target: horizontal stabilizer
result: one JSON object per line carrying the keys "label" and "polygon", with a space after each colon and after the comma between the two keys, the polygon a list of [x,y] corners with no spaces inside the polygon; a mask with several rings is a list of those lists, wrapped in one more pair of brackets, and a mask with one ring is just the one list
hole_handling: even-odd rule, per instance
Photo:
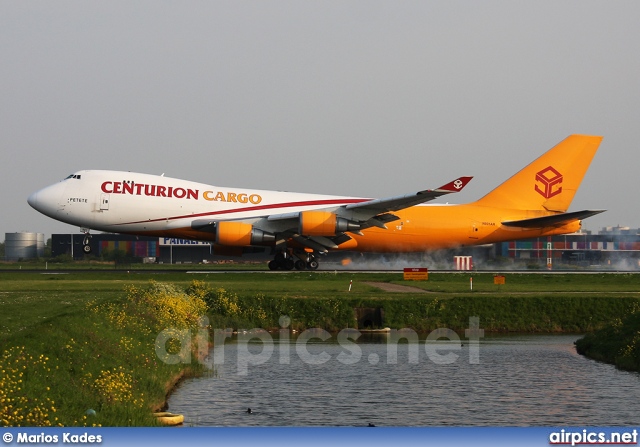
{"label": "horizontal stabilizer", "polygon": [[587,218],[603,212],[606,210],[584,210],[574,212],[564,213],[553,215],[535,218],[526,219],[514,221],[508,221],[502,222],[502,225],[510,227],[531,228],[540,228],[557,226],[561,226],[570,222]]}

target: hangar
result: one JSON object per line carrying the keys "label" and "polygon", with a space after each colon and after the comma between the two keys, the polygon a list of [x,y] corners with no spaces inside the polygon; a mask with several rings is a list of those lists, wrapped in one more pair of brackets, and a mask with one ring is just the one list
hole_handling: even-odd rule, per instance
{"label": "hangar", "polygon": [[[93,257],[108,258],[118,255],[144,262],[170,264],[194,264],[220,261],[230,258],[212,253],[212,245],[207,242],[194,241],[183,239],[135,236],[109,233],[92,233],[90,241],[91,254],[87,255],[83,252],[83,246],[84,234],[52,234],[51,253],[54,258],[63,255],[69,255],[76,260],[85,259],[89,256]],[[256,258],[263,254],[270,256],[268,248],[259,248],[254,250],[248,248],[241,259],[247,260]]]}

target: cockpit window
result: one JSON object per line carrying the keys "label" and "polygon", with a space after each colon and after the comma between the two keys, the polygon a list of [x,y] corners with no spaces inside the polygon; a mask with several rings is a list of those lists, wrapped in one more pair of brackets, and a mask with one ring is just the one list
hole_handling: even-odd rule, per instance
{"label": "cockpit window", "polygon": [[81,179],[81,175],[76,174],[73,174],[69,175],[69,176],[65,178],[66,179],[64,180],[73,178],[76,179]]}

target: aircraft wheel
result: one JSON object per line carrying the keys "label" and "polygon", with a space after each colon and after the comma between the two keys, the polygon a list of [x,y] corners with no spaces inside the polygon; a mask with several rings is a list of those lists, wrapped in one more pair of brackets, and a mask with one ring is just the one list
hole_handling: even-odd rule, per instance
{"label": "aircraft wheel", "polygon": [[272,260],[268,263],[268,268],[273,271],[273,270],[277,270],[279,266],[279,264],[277,261],[273,260]]}
{"label": "aircraft wheel", "polygon": [[295,268],[295,263],[292,258],[289,258],[285,259],[282,265],[282,268],[285,270],[293,270],[294,266]]}
{"label": "aircraft wheel", "polygon": [[307,267],[305,262],[301,260],[297,260],[296,262],[295,260],[295,269],[298,270],[305,270]]}
{"label": "aircraft wheel", "polygon": [[86,255],[87,254],[91,253],[92,250],[91,246],[87,244],[88,245],[83,245],[83,251]]}
{"label": "aircraft wheel", "polygon": [[307,263],[307,265],[308,269],[313,270],[317,270],[319,266],[319,264],[316,260],[312,260]]}

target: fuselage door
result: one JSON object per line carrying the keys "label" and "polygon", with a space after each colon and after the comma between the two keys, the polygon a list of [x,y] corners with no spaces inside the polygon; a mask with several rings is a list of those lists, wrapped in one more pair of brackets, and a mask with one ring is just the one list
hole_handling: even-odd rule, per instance
{"label": "fuselage door", "polygon": [[109,194],[102,193],[101,195],[100,206],[100,211],[109,210],[109,206],[110,196]]}
{"label": "fuselage door", "polygon": [[470,223],[469,231],[468,235],[470,239],[472,239],[476,240],[480,238],[479,229],[480,231],[480,226],[478,222],[474,220],[473,219]]}

